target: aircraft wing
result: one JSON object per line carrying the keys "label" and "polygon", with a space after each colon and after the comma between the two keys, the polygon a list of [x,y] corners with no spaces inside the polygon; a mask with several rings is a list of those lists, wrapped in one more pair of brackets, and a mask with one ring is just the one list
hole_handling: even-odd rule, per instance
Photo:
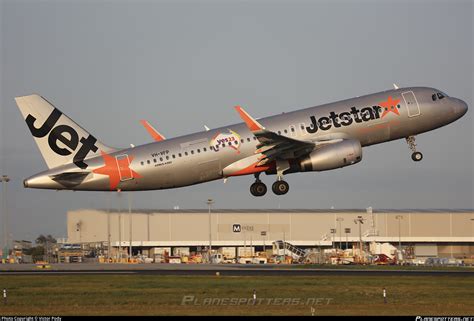
{"label": "aircraft wing", "polygon": [[251,116],[240,106],[236,106],[235,108],[249,129],[255,136],[258,139],[259,143],[255,152],[257,154],[261,153],[264,156],[256,166],[260,166],[277,159],[291,159],[296,158],[311,152],[316,146],[316,144],[312,142],[299,140],[284,136],[266,129],[256,120]]}

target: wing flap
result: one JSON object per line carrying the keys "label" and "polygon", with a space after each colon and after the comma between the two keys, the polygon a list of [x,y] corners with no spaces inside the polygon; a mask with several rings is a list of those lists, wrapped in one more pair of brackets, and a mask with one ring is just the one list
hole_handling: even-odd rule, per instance
{"label": "wing flap", "polygon": [[258,139],[259,143],[256,148],[255,154],[261,154],[263,155],[257,165],[258,166],[262,166],[271,162],[277,159],[292,159],[312,151],[316,147],[315,143],[308,141],[304,141],[280,135],[277,133],[268,130],[250,115],[240,106],[235,107],[240,116],[254,136]]}

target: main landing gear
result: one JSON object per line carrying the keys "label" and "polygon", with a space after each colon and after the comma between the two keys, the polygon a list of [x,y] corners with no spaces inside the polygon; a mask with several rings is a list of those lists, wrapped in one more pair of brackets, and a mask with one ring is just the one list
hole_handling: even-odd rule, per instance
{"label": "main landing gear", "polygon": [[420,161],[423,159],[423,155],[422,153],[417,151],[416,148],[415,136],[410,136],[406,138],[407,144],[408,144],[411,151],[413,152],[411,156],[412,160],[416,162]]}
{"label": "main landing gear", "polygon": [[278,180],[272,184],[272,191],[277,195],[282,195],[286,194],[289,190],[289,184],[286,182],[282,180]]}
{"label": "main landing gear", "polygon": [[[255,176],[256,180],[250,187],[250,191],[253,196],[260,197],[266,194],[267,190],[267,189],[266,185],[262,182],[260,181],[259,177],[260,173],[256,173]],[[279,176],[277,181],[272,184],[272,191],[277,195],[283,195],[289,192],[289,184],[286,182],[282,180],[282,176]]]}
{"label": "main landing gear", "polygon": [[[265,184],[259,180],[257,179],[255,183],[253,183],[250,187],[250,191],[253,196],[260,197],[266,194],[267,190],[267,188]],[[282,195],[286,194],[289,190],[289,184],[286,182],[282,180],[278,181],[277,181],[272,184],[272,191],[277,195]]]}
{"label": "main landing gear", "polygon": [[262,182],[259,180],[260,173],[256,173],[255,175],[256,181],[250,187],[250,191],[253,196],[260,197],[266,194],[267,190],[267,189],[266,185]]}

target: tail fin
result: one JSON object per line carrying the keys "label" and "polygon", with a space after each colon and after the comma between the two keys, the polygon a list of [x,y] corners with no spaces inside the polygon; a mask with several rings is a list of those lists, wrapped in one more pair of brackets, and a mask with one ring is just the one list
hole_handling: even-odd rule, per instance
{"label": "tail fin", "polygon": [[89,166],[83,160],[100,155],[100,150],[109,153],[115,150],[103,144],[51,104],[45,99],[38,95],[34,94],[28,96],[18,97],[14,98],[33,136],[48,167],[53,168],[66,164],[73,163],[80,168],[84,169]]}

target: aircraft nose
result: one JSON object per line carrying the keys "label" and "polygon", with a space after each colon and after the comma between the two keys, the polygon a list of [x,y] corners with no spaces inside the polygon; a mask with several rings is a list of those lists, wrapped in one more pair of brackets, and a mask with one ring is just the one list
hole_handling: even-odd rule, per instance
{"label": "aircraft nose", "polygon": [[457,116],[460,117],[467,113],[468,107],[467,103],[460,99],[456,99],[456,101],[454,107],[454,111]]}

